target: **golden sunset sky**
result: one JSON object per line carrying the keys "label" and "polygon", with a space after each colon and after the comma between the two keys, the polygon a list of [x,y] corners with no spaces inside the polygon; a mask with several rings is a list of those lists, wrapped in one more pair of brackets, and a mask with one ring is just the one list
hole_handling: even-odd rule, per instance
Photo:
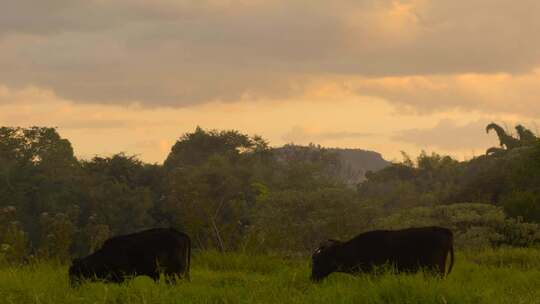
{"label": "golden sunset sky", "polygon": [[206,129],[236,129],[244,133],[262,135],[273,147],[292,142],[299,144],[316,143],[329,147],[348,147],[379,151],[387,160],[400,160],[400,150],[415,155],[423,150],[452,155],[460,160],[484,153],[486,148],[497,145],[496,134],[486,134],[484,128],[491,120],[511,128],[519,122],[537,132],[536,122],[540,120],[540,2],[535,0],[510,1],[494,0],[413,0],[409,1],[315,0],[274,1],[248,0],[4,0],[0,10],[0,126],[53,126],[72,142],[77,156],[85,158],[122,152],[139,155],[145,161],[162,162],[177,138],[198,125]]}

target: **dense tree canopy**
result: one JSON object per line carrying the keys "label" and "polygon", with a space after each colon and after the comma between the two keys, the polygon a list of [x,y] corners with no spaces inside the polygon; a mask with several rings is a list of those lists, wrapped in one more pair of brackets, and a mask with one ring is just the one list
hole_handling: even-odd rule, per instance
{"label": "dense tree canopy", "polygon": [[[316,145],[273,148],[261,137],[246,135],[234,130],[220,131],[197,128],[193,132],[182,135],[174,145],[164,164],[147,164],[130,155],[97,156],[88,160],[77,159],[68,140],[61,137],[54,128],[0,128],[0,259],[15,262],[37,255],[65,260],[94,251],[108,237],[152,227],[175,227],[189,233],[196,248],[213,248],[220,250],[278,251],[289,254],[306,254],[321,241],[330,238],[345,239],[369,229],[425,225],[444,225],[456,231],[458,246],[497,246],[503,244],[521,246],[540,243],[540,143],[534,133],[518,125],[515,138],[493,123],[487,129],[496,131],[501,139],[501,149],[462,163],[444,155],[421,153],[415,161],[405,154],[404,162],[390,164],[379,171],[368,171],[359,183],[351,187],[350,171],[337,149],[326,149]],[[353,151],[340,154],[350,156]]]}

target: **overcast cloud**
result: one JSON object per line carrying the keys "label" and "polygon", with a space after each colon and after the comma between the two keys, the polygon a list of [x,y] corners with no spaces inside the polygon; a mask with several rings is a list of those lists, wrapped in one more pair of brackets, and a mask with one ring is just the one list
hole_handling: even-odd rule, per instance
{"label": "overcast cloud", "polygon": [[488,134],[484,133],[485,127],[491,122],[482,120],[467,123],[462,125],[451,119],[446,119],[441,121],[431,128],[418,128],[399,131],[394,137],[395,140],[412,143],[420,147],[440,150],[451,151],[461,150],[465,147],[472,149],[479,149],[491,146],[498,146],[498,141],[495,133]]}
{"label": "overcast cloud", "polygon": [[[290,98],[307,95],[313,81],[338,77],[354,85],[351,89],[355,94],[381,97],[406,106],[435,111],[450,108],[480,108],[486,111],[526,111],[530,104],[529,88],[520,81],[527,77],[536,83],[540,78],[534,71],[540,64],[540,40],[536,37],[540,26],[540,3],[536,1],[431,1],[423,0],[401,1],[324,1],[320,0],[282,1],[216,0],[212,1],[86,0],[20,0],[4,3],[0,13],[0,85],[18,89],[33,86],[49,89],[59,96],[77,102],[111,104],[138,103],[145,106],[183,106],[219,100],[229,101]],[[505,93],[505,100],[494,100],[462,87],[463,75],[475,74],[487,81],[501,73],[508,76],[500,85],[513,90]],[[401,81],[400,89],[382,82],[389,77],[396,82]],[[429,88],[410,80],[422,80]],[[506,101],[518,106],[504,107]]]}
{"label": "overcast cloud", "polygon": [[540,69],[540,1],[482,0],[461,1],[449,0],[300,0],[294,1],[244,0],[17,0],[3,2],[0,11],[0,125],[35,125],[58,126],[61,133],[72,141],[79,156],[129,151],[151,161],[162,161],[177,138],[197,127],[235,129],[267,138],[274,144],[315,142],[328,146],[351,147],[377,150],[390,159],[400,156],[400,149],[414,153],[424,149],[466,157],[497,144],[495,136],[484,132],[485,124],[493,120],[510,125],[540,121]]}

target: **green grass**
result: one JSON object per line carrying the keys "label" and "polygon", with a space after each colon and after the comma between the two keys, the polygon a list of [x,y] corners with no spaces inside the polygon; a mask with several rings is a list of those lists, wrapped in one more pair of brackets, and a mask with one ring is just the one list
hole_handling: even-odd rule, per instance
{"label": "green grass", "polygon": [[491,303],[540,303],[540,249],[499,249],[480,252],[465,252],[457,254],[454,270],[447,279],[441,280],[420,274],[410,275],[399,275],[385,274],[377,276],[366,275],[354,276],[342,274],[334,274],[320,284],[313,284],[309,279],[309,260],[285,259],[277,257],[234,254],[221,255],[214,252],[200,252],[195,255],[192,262],[191,282],[182,282],[172,286],[162,283],[155,283],[147,277],[140,277],[123,284],[88,283],[77,289],[68,287],[67,266],[59,266],[52,263],[39,263],[29,266],[0,268],[0,303],[193,303]]}

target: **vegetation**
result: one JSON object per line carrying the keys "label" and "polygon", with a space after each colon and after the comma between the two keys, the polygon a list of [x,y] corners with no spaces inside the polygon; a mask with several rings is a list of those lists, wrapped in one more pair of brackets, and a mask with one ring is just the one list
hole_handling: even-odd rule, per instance
{"label": "vegetation", "polygon": [[488,149],[487,154],[462,163],[447,156],[423,153],[413,160],[405,154],[402,162],[390,164],[379,171],[367,171],[364,181],[351,185],[350,164],[343,161],[344,157],[350,160],[356,157],[352,150],[327,149],[314,145],[304,147],[289,145],[274,149],[261,137],[248,135],[232,130],[224,131],[197,129],[180,137],[163,164],[147,164],[132,156],[121,154],[84,160],[77,159],[68,140],[62,138],[54,128],[0,128],[0,262],[11,264],[25,263],[33,259],[55,259],[66,263],[72,257],[85,255],[95,250],[108,237],[153,227],[170,226],[186,232],[191,236],[195,248],[224,252],[239,251],[257,254],[278,254],[290,256],[306,256],[322,241],[328,239],[347,239],[365,230],[428,225],[439,225],[451,228],[455,232],[457,246],[464,249],[507,246],[522,247],[538,245],[540,240],[540,140],[529,130],[518,124],[515,137],[496,124],[489,124],[487,130],[495,130],[501,141],[501,150]]}
{"label": "vegetation", "polygon": [[194,303],[461,303],[540,303],[540,267],[539,263],[540,249],[493,249],[472,253],[458,253],[454,270],[448,278],[443,280],[420,274],[410,275],[361,275],[357,277],[343,274],[333,274],[325,281],[314,285],[309,279],[309,262],[305,259],[292,258],[285,259],[272,256],[250,255],[235,253],[222,254],[210,251],[196,253],[192,269],[192,281],[170,286],[163,281],[156,284],[150,279],[142,276],[122,284],[87,283],[76,289],[69,288],[65,267],[50,263],[39,263],[21,267],[0,269],[0,302],[5,303]]}
{"label": "vegetation", "polygon": [[[248,136],[237,131],[195,130],[180,137],[163,164],[147,164],[132,156],[121,154],[84,160],[75,157],[70,143],[51,128],[0,128],[0,287],[0,303],[286,303],[540,303],[540,155],[540,141],[533,133],[521,126],[516,127],[517,137],[497,125],[489,124],[487,130],[494,130],[501,140],[501,148],[489,148],[486,154],[461,163],[448,156],[422,153],[414,160],[405,153],[403,162],[389,164],[381,170],[367,171],[364,178],[357,174],[371,167],[354,167],[345,161],[358,157],[352,150],[326,149],[316,145],[273,148],[260,136]],[[454,272],[443,281],[423,274],[407,275],[382,274],[353,276],[335,273],[319,285],[309,282],[309,254],[320,242],[328,238],[347,239],[363,231],[381,228],[439,225],[453,229],[458,250]],[[67,263],[72,257],[85,255],[95,250],[110,236],[160,226],[172,226],[189,234],[196,249],[191,272],[192,281],[172,286],[140,277],[122,284],[87,283],[77,290],[68,287]]]}

